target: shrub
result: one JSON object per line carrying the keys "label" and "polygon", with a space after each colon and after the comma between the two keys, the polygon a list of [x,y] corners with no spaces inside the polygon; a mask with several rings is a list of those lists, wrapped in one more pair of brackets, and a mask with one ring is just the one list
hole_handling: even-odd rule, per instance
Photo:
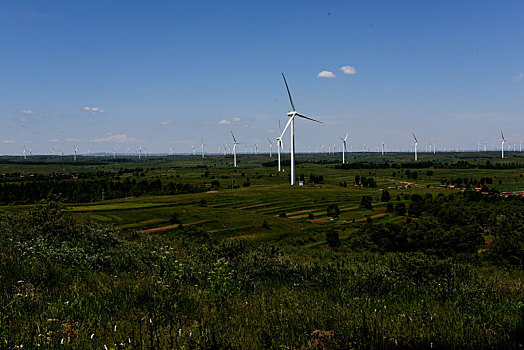
{"label": "shrub", "polygon": [[335,248],[340,246],[340,242],[339,235],[338,231],[332,229],[326,232],[326,241],[329,247]]}
{"label": "shrub", "polygon": [[340,210],[338,206],[338,204],[330,204],[327,209],[327,215],[328,217],[332,217],[337,218],[340,214]]}

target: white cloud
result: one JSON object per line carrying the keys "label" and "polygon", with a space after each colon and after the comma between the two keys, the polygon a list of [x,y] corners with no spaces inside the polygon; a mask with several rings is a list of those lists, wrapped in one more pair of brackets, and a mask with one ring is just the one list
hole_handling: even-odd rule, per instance
{"label": "white cloud", "polygon": [[60,140],[56,138],[52,138],[54,139],[49,139],[48,142],[60,142]]}
{"label": "white cloud", "polygon": [[103,142],[109,142],[126,143],[130,143],[139,141],[135,138],[131,137],[129,137],[125,134],[120,134],[118,135],[114,135],[104,138],[100,138],[89,140],[92,142],[98,142],[96,143]]}
{"label": "white cloud", "polygon": [[18,120],[22,122],[27,122],[27,118],[23,117],[19,117]]}
{"label": "white cloud", "polygon": [[67,138],[66,141],[71,142],[82,142],[82,141],[81,139],[71,138]]}
{"label": "white cloud", "polygon": [[218,124],[223,125],[230,124],[231,122],[225,119],[223,119],[219,121]]}
{"label": "white cloud", "polygon": [[347,66],[343,66],[339,69],[345,74],[348,75],[352,75],[357,73],[356,69],[352,66],[346,65]]}
{"label": "white cloud", "polygon": [[30,109],[27,109],[25,110],[20,111],[21,114],[26,115],[31,115],[36,113]]}
{"label": "white cloud", "polygon": [[161,121],[161,123],[159,124],[166,126],[171,124],[174,122],[171,120],[167,121]]}
{"label": "white cloud", "polygon": [[90,112],[90,114],[94,115],[98,114],[105,113],[105,110],[101,108],[97,107],[89,107],[87,106],[82,108],[85,111]]}
{"label": "white cloud", "polygon": [[12,140],[2,140],[2,143],[8,144],[12,144],[16,142]]}
{"label": "white cloud", "polygon": [[333,72],[324,70],[319,73],[318,73],[317,77],[322,78],[335,78],[336,76]]}
{"label": "white cloud", "polygon": [[236,122],[240,122],[240,118],[236,117],[231,119],[233,120],[231,121]]}
{"label": "white cloud", "polygon": [[522,72],[520,73],[513,78],[513,79],[517,81],[521,81],[524,77],[524,73]]}

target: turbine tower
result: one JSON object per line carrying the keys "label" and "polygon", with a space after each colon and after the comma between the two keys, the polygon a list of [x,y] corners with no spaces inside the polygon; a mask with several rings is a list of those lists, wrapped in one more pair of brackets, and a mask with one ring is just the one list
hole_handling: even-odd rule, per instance
{"label": "turbine tower", "polygon": [[138,152],[138,159],[141,159],[142,147],[143,146],[139,145]]}
{"label": "turbine tower", "polygon": [[276,138],[277,142],[278,163],[278,172],[281,172],[281,149],[283,149],[283,145],[282,140],[283,134],[281,129],[280,120],[279,121],[279,131],[280,133],[278,137]]}
{"label": "turbine tower", "polygon": [[237,167],[236,154],[236,150],[237,144],[239,144],[236,140],[233,133],[232,132],[231,130],[231,134],[232,136],[234,141],[233,146],[233,151],[234,163],[234,167]]}
{"label": "turbine tower", "polygon": [[343,158],[342,160],[342,164],[345,164],[345,151],[347,150],[346,146],[346,142],[348,137],[348,132],[344,138],[339,137],[343,145],[342,150],[342,154]]}
{"label": "turbine tower", "polygon": [[289,120],[284,129],[284,133],[289,125],[291,126],[290,129],[291,138],[290,143],[290,152],[291,160],[290,169],[291,185],[295,185],[295,170],[294,147],[295,149],[294,140],[294,120],[297,115],[302,118],[311,120],[316,122],[321,123],[320,121],[310,118],[297,112],[293,102],[287,82],[283,73],[282,74],[283,78],[286,86],[292,109],[293,110],[287,113]]}
{"label": "turbine tower", "polygon": [[77,155],[78,149],[77,151],[77,147],[75,144],[74,149],[74,161],[78,160],[77,159]]}
{"label": "turbine tower", "polygon": [[116,148],[114,146],[112,149],[113,153],[112,151],[113,155],[113,159],[115,159]]}
{"label": "turbine tower", "polygon": [[202,136],[201,138],[201,142],[202,140],[201,147],[201,155],[203,159],[204,157],[204,150],[205,144]]}
{"label": "turbine tower", "polygon": [[502,132],[501,130],[501,156],[502,160],[504,157],[504,145],[505,141],[506,141]]}
{"label": "turbine tower", "polygon": [[384,145],[385,147],[383,140],[382,142],[382,155],[384,155],[384,147],[385,149]]}
{"label": "turbine tower", "polygon": [[272,142],[268,137],[267,139],[269,143],[270,152],[269,150],[269,156],[272,157]]}
{"label": "turbine tower", "polygon": [[414,160],[416,161],[418,160],[417,153],[417,149],[418,141],[414,133],[412,131],[412,134],[414,138],[415,143],[414,144]]}
{"label": "turbine tower", "polygon": [[23,155],[25,161],[27,158],[27,149],[25,145],[24,144]]}

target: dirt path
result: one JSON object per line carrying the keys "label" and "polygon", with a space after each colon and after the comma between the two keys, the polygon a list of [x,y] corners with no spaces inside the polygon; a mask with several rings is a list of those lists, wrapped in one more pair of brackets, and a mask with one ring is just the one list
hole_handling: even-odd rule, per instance
{"label": "dirt path", "polygon": [[212,230],[206,232],[210,233],[213,233],[232,230],[239,229],[255,227],[253,225],[249,225],[247,226],[243,226],[235,227],[220,229]]}
{"label": "dirt path", "polygon": [[[151,233],[156,232],[163,231],[179,227],[180,224],[174,224],[176,225],[172,225],[155,228],[143,230],[139,232],[143,233]],[[199,221],[190,223],[182,224],[184,226],[188,226],[195,225],[207,222],[209,222],[212,220],[201,220],[203,221]]]}
{"label": "dirt path", "polygon": [[[379,214],[376,214],[369,217],[373,219],[382,217],[388,215],[387,213],[383,213]],[[363,218],[355,220],[355,222],[362,222],[367,220],[367,218]]]}
{"label": "dirt path", "polygon": [[271,205],[279,202],[271,202],[269,203],[264,203],[255,205],[247,206],[236,208],[235,209],[239,210],[255,208]]}

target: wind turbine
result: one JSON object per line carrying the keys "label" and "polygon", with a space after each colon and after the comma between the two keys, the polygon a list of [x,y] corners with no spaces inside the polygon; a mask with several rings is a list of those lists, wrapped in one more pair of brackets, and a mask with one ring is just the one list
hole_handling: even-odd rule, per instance
{"label": "wind turbine", "polygon": [[282,140],[283,134],[281,129],[280,120],[279,121],[279,131],[280,133],[278,137],[276,138],[277,142],[278,163],[278,172],[281,172],[281,149],[283,149],[283,145]]}
{"label": "wind turbine", "polygon": [[416,161],[418,160],[417,153],[417,149],[418,141],[414,133],[412,131],[412,134],[414,138],[415,143],[414,144],[414,160]]}
{"label": "wind turbine", "polygon": [[25,145],[24,144],[23,155],[25,161],[27,158],[27,149]]}
{"label": "wind turbine", "polygon": [[272,142],[268,137],[267,139],[269,143],[270,153],[269,151],[269,156],[272,157]]}
{"label": "wind turbine", "polygon": [[343,144],[342,152],[343,158],[342,163],[345,164],[345,151],[347,150],[346,146],[346,142],[348,137],[348,132],[344,138],[339,137],[341,138],[340,139]]}
{"label": "wind turbine", "polygon": [[231,130],[231,134],[232,136],[234,141],[233,146],[234,165],[234,167],[237,167],[236,154],[236,150],[237,144],[239,144],[236,140],[236,139],[233,134]]}
{"label": "wind turbine", "polygon": [[138,152],[138,159],[141,159],[142,147],[143,146],[139,145]]}
{"label": "wind turbine", "polygon": [[296,116],[313,121],[320,123],[320,121],[310,118],[297,112],[293,102],[287,82],[283,73],[282,74],[283,78],[286,86],[292,109],[293,110],[287,113],[289,119],[284,130],[284,134],[289,124],[291,128],[290,134],[291,132],[290,151],[291,160],[290,169],[291,169],[290,173],[291,182],[290,180],[291,185],[295,185],[295,170],[294,147],[295,149],[294,140],[294,120]]}
{"label": "wind turbine", "polygon": [[74,149],[74,161],[78,160],[77,159],[77,155],[78,149],[77,151],[77,147],[75,144]]}
{"label": "wind turbine", "polygon": [[115,155],[116,149],[114,146],[112,149],[113,153],[112,151],[113,155],[113,159],[115,159]]}
{"label": "wind turbine", "polygon": [[506,141],[502,132],[501,130],[501,145],[502,145],[501,149],[502,155],[501,153],[502,160],[504,157],[504,145],[505,141]]}
{"label": "wind turbine", "polygon": [[201,138],[202,143],[201,146],[201,155],[203,159],[204,157],[204,148],[205,144],[202,136]]}

